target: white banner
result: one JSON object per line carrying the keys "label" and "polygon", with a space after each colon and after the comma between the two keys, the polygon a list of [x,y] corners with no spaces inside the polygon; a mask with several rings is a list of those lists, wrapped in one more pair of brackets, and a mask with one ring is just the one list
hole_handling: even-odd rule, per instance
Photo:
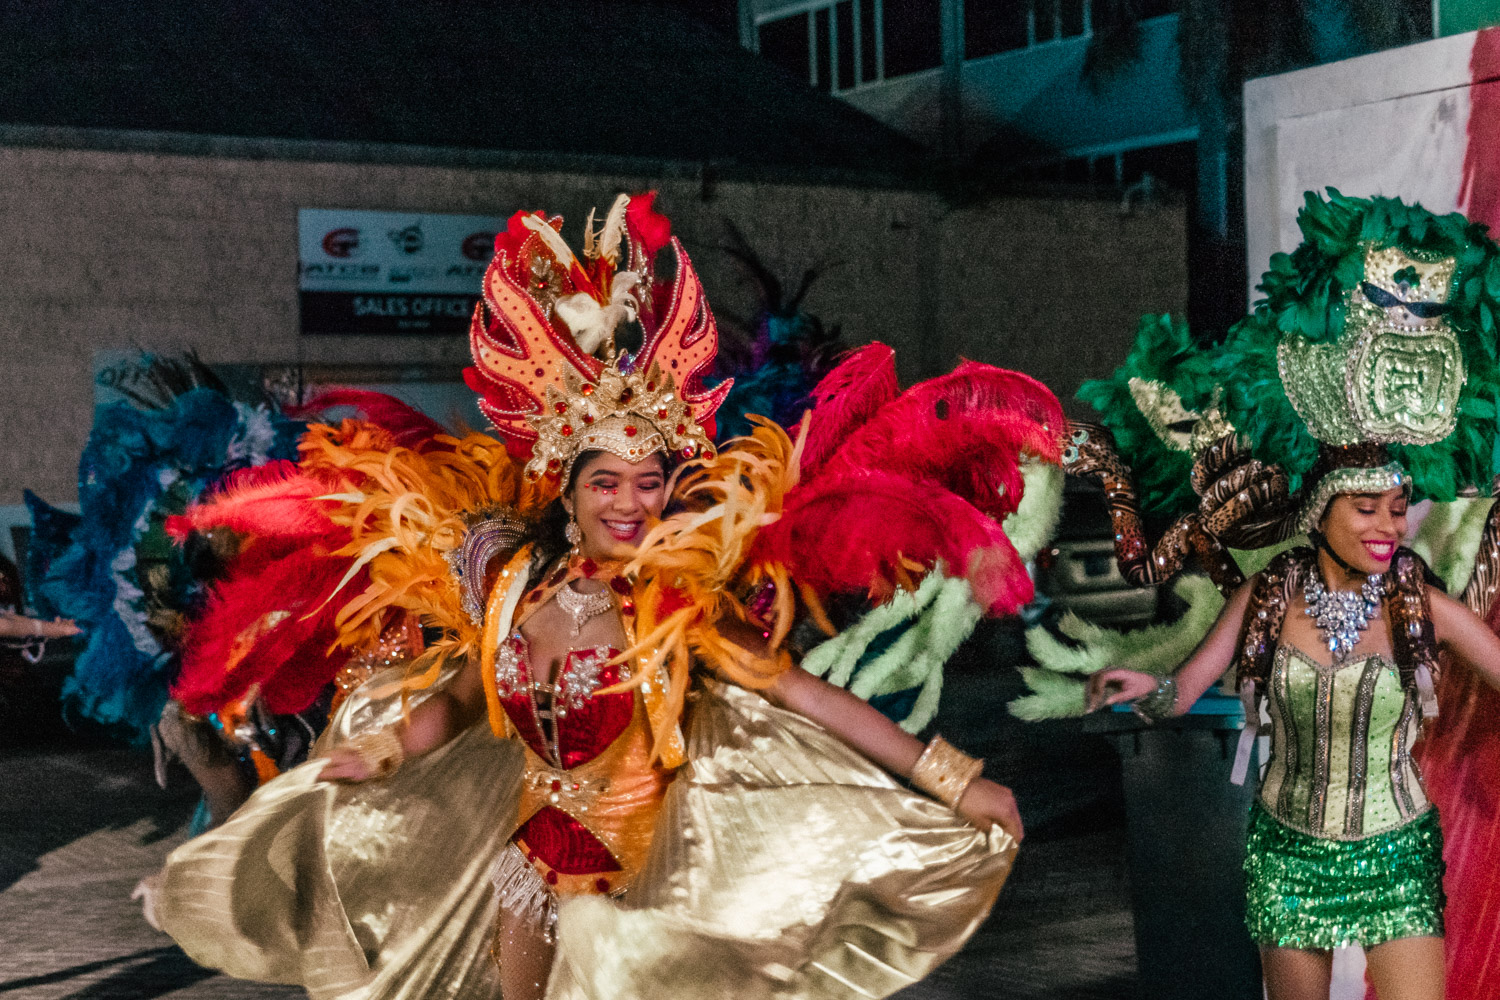
{"label": "white banner", "polygon": [[465,332],[480,293],[483,274],[492,256],[495,234],[505,226],[499,217],[334,209],[303,209],[298,211],[301,330],[303,334],[451,334]]}

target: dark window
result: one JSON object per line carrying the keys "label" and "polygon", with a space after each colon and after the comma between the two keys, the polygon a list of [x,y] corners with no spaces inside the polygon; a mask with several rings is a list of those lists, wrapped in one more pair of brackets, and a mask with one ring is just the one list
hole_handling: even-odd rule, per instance
{"label": "dark window", "polygon": [[1137,18],[1141,20],[1178,12],[1180,4],[1178,0],[1136,0],[1135,8]]}
{"label": "dark window", "polygon": [[835,31],[837,40],[838,80],[838,88],[843,89],[853,88],[858,82],[855,74],[854,13],[852,0],[844,0],[834,7]]}
{"label": "dark window", "polygon": [[762,24],[759,30],[760,56],[784,68],[803,81],[810,80],[808,37],[808,15],[804,13]]}
{"label": "dark window", "polygon": [[1053,40],[1057,35],[1058,4],[1060,0],[1033,0],[1033,5],[1035,30],[1034,41],[1041,42]]}
{"label": "dark window", "polygon": [[1085,29],[1085,8],[1089,0],[1060,0],[1060,37],[1073,37],[1083,34]]}
{"label": "dark window", "polygon": [[1084,157],[1073,157],[1062,162],[1061,169],[1061,180],[1065,183],[1079,185],[1085,185],[1093,183],[1091,159]]}
{"label": "dark window", "polygon": [[862,0],[861,4],[859,29],[861,41],[861,81],[871,81],[878,79],[877,66],[877,50],[875,29],[877,0]]}
{"label": "dark window", "polygon": [[818,90],[829,91],[832,85],[831,50],[831,11],[828,7],[813,12],[815,37],[813,41],[816,64],[815,82]]}
{"label": "dark window", "polygon": [[1138,183],[1147,173],[1152,176],[1153,185],[1161,189],[1177,192],[1191,192],[1196,185],[1196,146],[1191,141],[1130,150],[1121,154],[1122,166],[1122,182],[1127,185]]}
{"label": "dark window", "polygon": [[942,61],[941,18],[941,0],[884,0],[883,28],[885,55],[885,77],[891,78],[940,66]]}
{"label": "dark window", "polygon": [[1022,48],[1028,44],[1028,6],[1025,0],[966,0],[964,7],[965,41],[966,58],[978,58],[999,52]]}

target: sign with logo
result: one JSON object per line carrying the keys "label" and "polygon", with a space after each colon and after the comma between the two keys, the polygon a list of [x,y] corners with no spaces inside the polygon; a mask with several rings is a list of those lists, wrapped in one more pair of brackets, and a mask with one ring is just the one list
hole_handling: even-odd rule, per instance
{"label": "sign with logo", "polygon": [[325,209],[298,210],[300,327],[303,334],[458,334],[466,331],[481,290],[482,277],[492,255],[495,234],[504,228],[504,219],[482,216]]}

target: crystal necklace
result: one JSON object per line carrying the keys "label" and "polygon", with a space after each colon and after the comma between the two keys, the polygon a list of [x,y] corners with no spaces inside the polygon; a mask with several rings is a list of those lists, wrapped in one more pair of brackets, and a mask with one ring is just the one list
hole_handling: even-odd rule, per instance
{"label": "crystal necklace", "polygon": [[613,604],[608,587],[587,595],[577,591],[565,583],[557,592],[555,598],[558,605],[573,621],[572,635],[577,636],[586,622],[612,608]]}
{"label": "crystal necklace", "polygon": [[1315,571],[1309,577],[1304,588],[1305,614],[1312,618],[1323,637],[1334,663],[1341,663],[1359,640],[1361,632],[1366,629],[1371,618],[1378,614],[1381,602],[1385,594],[1385,582],[1382,575],[1369,575],[1358,592],[1330,590],[1323,583],[1320,572]]}

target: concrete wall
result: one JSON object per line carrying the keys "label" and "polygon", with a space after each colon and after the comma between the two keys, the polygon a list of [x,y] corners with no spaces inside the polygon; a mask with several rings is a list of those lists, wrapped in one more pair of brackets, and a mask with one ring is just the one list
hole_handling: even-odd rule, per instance
{"label": "concrete wall", "polygon": [[1064,394],[1118,362],[1140,312],[1184,309],[1186,281],[1184,220],[1182,210],[1148,206],[1126,216],[1108,202],[1006,201],[955,209],[928,192],[725,180],[707,187],[691,176],[523,169],[519,167],[323,161],[293,157],[117,151],[37,145],[0,145],[0,420],[0,505],[16,504],[24,486],[57,503],[76,498],[76,461],[90,428],[94,352],[131,346],[164,351],[193,347],[209,362],[420,362],[460,368],[467,358],[464,338],[304,338],[297,333],[296,210],[302,206],[497,214],[541,206],[566,214],[574,242],[590,205],[607,205],[615,191],[655,186],[719,311],[750,315],[754,293],[722,250],[724,217],[734,220],[771,266],[789,277],[820,261],[841,260],[814,288],[806,308],[843,327],[851,344],[881,338],[897,348],[904,380],[938,372],[961,354],[1029,371]]}

